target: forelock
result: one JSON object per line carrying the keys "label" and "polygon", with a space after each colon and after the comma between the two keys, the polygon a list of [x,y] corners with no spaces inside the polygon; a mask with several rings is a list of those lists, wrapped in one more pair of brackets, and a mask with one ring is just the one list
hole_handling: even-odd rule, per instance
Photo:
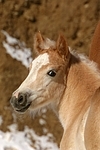
{"label": "forelock", "polygon": [[41,45],[41,49],[47,49],[51,48],[55,49],[56,47],[56,42],[51,40],[47,38],[46,38],[44,42],[42,43],[41,43],[40,47]]}

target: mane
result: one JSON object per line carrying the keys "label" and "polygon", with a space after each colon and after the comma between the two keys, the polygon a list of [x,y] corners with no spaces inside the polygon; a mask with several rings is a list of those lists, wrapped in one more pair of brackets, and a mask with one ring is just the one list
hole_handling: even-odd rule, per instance
{"label": "mane", "polygon": [[100,76],[100,71],[97,63],[93,61],[90,60],[89,57],[84,54],[80,53],[78,53],[74,50],[71,50],[70,48],[70,53],[75,57],[81,61],[79,62],[83,62],[85,65],[89,66],[90,69],[94,71],[94,72],[98,74],[98,72]]}

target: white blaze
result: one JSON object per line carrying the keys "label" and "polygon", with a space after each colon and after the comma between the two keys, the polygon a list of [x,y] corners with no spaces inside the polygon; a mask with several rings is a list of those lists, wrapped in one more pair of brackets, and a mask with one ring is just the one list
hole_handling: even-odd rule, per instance
{"label": "white blaze", "polygon": [[32,61],[32,67],[29,74],[22,84],[20,86],[13,94],[16,96],[18,96],[18,91],[19,91],[27,87],[27,85],[28,85],[36,80],[37,75],[40,68],[45,65],[49,63],[49,55],[46,53],[39,55],[37,58]]}

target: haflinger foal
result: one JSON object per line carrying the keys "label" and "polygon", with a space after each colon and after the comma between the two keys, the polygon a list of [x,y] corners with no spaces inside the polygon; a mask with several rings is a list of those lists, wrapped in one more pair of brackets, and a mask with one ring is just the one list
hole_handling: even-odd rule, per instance
{"label": "haflinger foal", "polygon": [[[50,105],[57,115],[62,125],[64,130],[62,138],[60,145],[60,150],[100,150],[100,117],[99,112],[100,112],[99,108],[100,104],[100,88],[99,90],[100,82],[100,74],[95,64],[83,56],[76,53],[70,50],[66,42],[65,38],[61,35],[58,37],[57,42],[52,41],[47,38],[43,38],[39,31],[35,36],[34,41],[34,49],[36,52],[36,58],[32,62],[30,66],[30,71],[27,77],[16,91],[12,94],[11,103],[16,112],[22,113],[26,111],[26,110],[35,111],[47,105]],[[93,119],[92,117],[93,114]]]}

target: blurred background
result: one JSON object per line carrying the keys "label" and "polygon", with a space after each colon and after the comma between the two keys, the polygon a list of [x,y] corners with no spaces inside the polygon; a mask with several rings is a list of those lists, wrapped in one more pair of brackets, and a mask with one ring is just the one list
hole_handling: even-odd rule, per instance
{"label": "blurred background", "polygon": [[[17,131],[22,132],[24,131],[26,126],[31,129],[35,131],[36,135],[41,136],[45,135],[46,137],[49,134],[55,143],[59,146],[63,130],[56,116],[50,109],[44,108],[38,115],[34,116],[27,113],[23,115],[19,115],[15,113],[11,107],[10,102],[10,98],[13,91],[17,89],[20,84],[26,77],[28,73],[27,67],[31,60],[34,56],[33,43],[34,35],[37,31],[41,31],[43,35],[53,40],[56,40],[60,32],[62,32],[66,38],[69,46],[74,49],[87,55],[89,51],[93,34],[97,24],[100,19],[100,0],[57,0],[0,0],[0,130],[3,134],[12,131],[8,128],[13,124],[17,124]],[[33,148],[35,143],[35,139],[33,136],[32,144]],[[34,148],[37,149],[46,150],[46,148],[41,147],[39,148]],[[10,150],[12,146],[6,146]],[[20,150],[17,148],[13,150]],[[1,136],[1,137],[3,141],[3,136]]]}

